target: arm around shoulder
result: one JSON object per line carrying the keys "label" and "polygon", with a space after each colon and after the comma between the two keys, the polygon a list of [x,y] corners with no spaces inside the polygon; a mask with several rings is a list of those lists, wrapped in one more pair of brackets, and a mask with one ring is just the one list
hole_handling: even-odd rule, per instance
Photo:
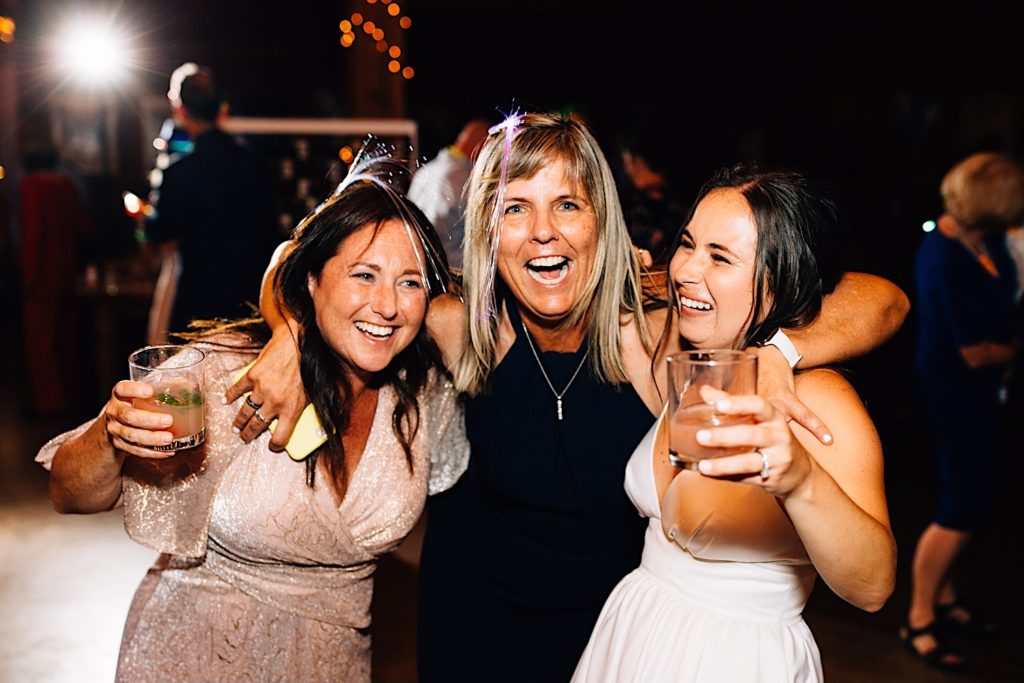
{"label": "arm around shoulder", "polygon": [[814,322],[800,329],[786,331],[802,357],[800,368],[815,367],[865,354],[881,345],[899,330],[910,309],[910,302],[905,293],[893,283],[881,277],[863,273],[846,273],[833,292],[824,298],[821,312]]}

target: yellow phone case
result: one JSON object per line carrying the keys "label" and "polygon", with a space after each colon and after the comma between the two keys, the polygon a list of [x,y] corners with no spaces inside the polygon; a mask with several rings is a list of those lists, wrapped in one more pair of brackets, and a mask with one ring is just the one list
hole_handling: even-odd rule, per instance
{"label": "yellow phone case", "polygon": [[[289,456],[296,461],[302,461],[327,440],[327,436],[317,416],[313,405],[309,404],[305,407],[298,420],[291,436],[285,448]],[[239,371],[234,377],[234,381],[240,379],[254,363],[250,363]],[[268,429],[273,433],[276,428],[278,421],[275,417],[268,425]],[[250,395],[246,392],[245,397]]]}

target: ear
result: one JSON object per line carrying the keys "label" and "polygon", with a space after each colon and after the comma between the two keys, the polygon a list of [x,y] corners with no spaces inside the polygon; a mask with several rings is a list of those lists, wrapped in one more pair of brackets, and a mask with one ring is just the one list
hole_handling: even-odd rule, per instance
{"label": "ear", "polygon": [[314,275],[310,273],[307,277],[307,288],[309,293],[311,297],[315,296],[315,292],[318,285],[317,279]]}
{"label": "ear", "polygon": [[956,219],[949,213],[944,213],[937,219],[937,228],[944,234],[951,237],[960,237],[964,232],[962,227]]}

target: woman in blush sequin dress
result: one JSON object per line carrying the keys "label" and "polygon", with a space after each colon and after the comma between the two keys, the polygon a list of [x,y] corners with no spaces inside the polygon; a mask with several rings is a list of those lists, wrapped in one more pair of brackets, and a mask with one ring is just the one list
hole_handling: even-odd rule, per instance
{"label": "woman in blush sequin dress", "polygon": [[[207,438],[203,446],[169,455],[152,448],[169,442],[165,416],[131,408],[131,399],[151,396],[153,388],[138,382],[119,381],[99,418],[45,445],[38,458],[51,469],[50,491],[56,510],[67,513],[99,512],[124,502],[126,528],[134,540],[163,553],[137,590],[126,622],[117,670],[117,681],[369,681],[372,579],[376,557],[395,548],[420,517],[427,492],[448,486],[468,454],[461,411],[450,384],[436,371],[436,353],[421,329],[430,298],[440,291],[438,272],[427,272],[427,264],[444,264],[441,243],[421,213],[404,198],[377,182],[353,182],[343,186],[296,229],[295,246],[277,274],[277,287],[295,315],[302,358],[302,382],[329,439],[301,464],[268,448],[269,433],[247,444],[236,438],[231,426],[237,406],[206,400]],[[193,344],[206,353],[205,397],[219,397],[258,352],[262,323],[249,321],[202,337]]]}

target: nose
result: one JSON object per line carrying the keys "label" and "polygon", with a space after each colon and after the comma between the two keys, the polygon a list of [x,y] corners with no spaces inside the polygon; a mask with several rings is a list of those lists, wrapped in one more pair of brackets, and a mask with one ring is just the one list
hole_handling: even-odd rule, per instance
{"label": "nose", "polygon": [[535,213],[535,217],[531,225],[531,241],[540,244],[545,244],[557,239],[558,233],[553,215],[551,210],[540,210]]}
{"label": "nose", "polygon": [[393,320],[397,315],[397,303],[398,299],[395,287],[383,284],[375,289],[371,307],[374,313],[381,316],[384,320]]}
{"label": "nose", "polygon": [[670,264],[670,268],[672,280],[677,288],[682,288],[686,285],[695,284],[701,281],[706,259],[698,254],[680,248],[673,257]]}

